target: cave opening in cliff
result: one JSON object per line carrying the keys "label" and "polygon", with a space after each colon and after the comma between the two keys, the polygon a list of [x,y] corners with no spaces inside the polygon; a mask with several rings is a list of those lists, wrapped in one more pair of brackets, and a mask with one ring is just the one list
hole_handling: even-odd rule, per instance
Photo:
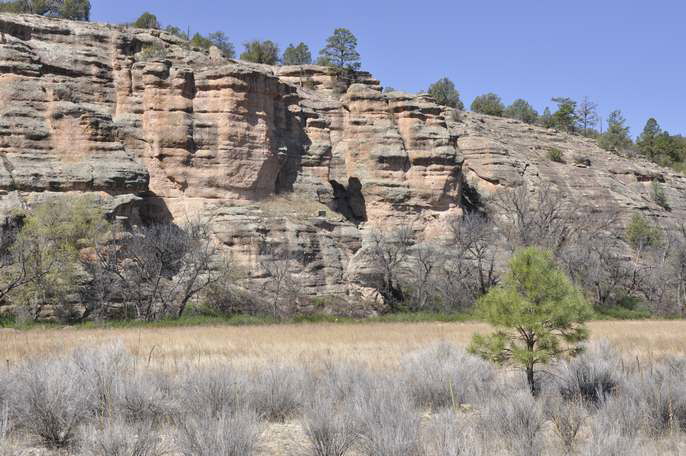
{"label": "cave opening in cliff", "polygon": [[367,221],[366,204],[364,196],[362,192],[362,186],[360,180],[355,177],[349,177],[347,187],[335,180],[329,181],[334,193],[334,197],[331,205],[331,209],[341,214],[349,220],[357,225],[360,223]]}

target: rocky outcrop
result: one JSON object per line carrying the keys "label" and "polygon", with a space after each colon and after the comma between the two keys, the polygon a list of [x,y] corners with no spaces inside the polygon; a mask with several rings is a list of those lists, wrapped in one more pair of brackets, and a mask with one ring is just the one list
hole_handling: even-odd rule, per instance
{"label": "rocky outcrop", "polygon": [[[515,120],[468,113],[464,113],[461,122],[453,126],[459,138],[458,145],[465,158],[463,169],[465,183],[474,187],[480,195],[487,198],[497,192],[520,185],[526,185],[532,191],[550,186],[575,202],[575,206],[591,208],[594,212],[616,210],[624,221],[638,211],[666,226],[676,226],[682,223],[686,214],[686,176],[636,157],[622,157],[599,148],[594,140],[549,129],[525,124]],[[653,182],[658,182],[664,190],[670,208],[662,208],[654,199]],[[549,154],[555,148],[563,154],[560,162],[551,160]]]}
{"label": "rocky outcrop", "polygon": [[[291,270],[305,295],[333,297],[340,312],[375,310],[379,300],[363,273],[359,253],[369,229],[392,226],[408,218],[428,237],[441,235],[445,219],[461,213],[466,189],[485,196],[525,183],[535,190],[548,181],[580,202],[630,211],[639,209],[669,221],[683,219],[686,202],[686,178],[645,163],[623,159],[599,149],[592,141],[508,120],[457,112],[436,105],[428,96],[396,92],[382,93],[379,82],[367,73],[340,75],[334,69],[313,65],[272,67],[222,59],[216,52],[204,52],[165,32],[68,21],[31,16],[0,14],[0,209],[6,218],[15,207],[28,207],[53,195],[75,192],[97,192],[115,213],[139,224],[201,217],[211,221],[214,233],[257,288],[267,278],[261,265],[275,250],[288,251]],[[650,199],[650,182],[662,181],[672,205],[669,213]],[[545,154],[552,147],[562,150],[565,163],[550,162]]]}

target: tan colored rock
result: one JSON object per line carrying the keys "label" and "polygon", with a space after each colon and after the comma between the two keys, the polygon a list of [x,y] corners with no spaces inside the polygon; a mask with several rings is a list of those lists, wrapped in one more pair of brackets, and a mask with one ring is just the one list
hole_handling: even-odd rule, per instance
{"label": "tan colored rock", "polygon": [[[460,214],[464,187],[469,184],[484,197],[525,183],[535,190],[549,182],[584,205],[621,208],[626,216],[636,208],[674,224],[686,216],[686,177],[645,162],[620,158],[598,148],[593,141],[505,119],[458,112],[438,106],[424,94],[382,93],[379,82],[366,72],[342,78],[334,69],[315,65],[273,67],[219,58],[216,50],[189,49],[186,42],[166,32],[0,13],[0,214],[5,216],[17,207],[31,207],[50,195],[71,192],[96,192],[113,213],[137,223],[210,218],[217,236],[259,289],[265,278],[259,264],[270,247],[286,247],[293,253],[292,270],[307,296],[336,296],[335,302],[347,302],[350,311],[377,310],[383,307],[373,287],[373,276],[360,251],[365,231],[375,227],[387,228],[408,220],[428,238],[444,236],[446,220]],[[651,201],[651,181],[662,180],[672,209],[669,213]],[[551,162],[546,154],[552,146],[562,150],[566,163]]]}

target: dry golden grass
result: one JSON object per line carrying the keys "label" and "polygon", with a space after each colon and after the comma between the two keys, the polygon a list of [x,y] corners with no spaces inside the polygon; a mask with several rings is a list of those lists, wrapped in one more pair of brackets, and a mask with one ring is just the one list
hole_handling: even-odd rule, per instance
{"label": "dry golden grass", "polygon": [[[79,346],[91,346],[108,341],[119,339],[142,360],[161,367],[172,367],[180,363],[197,363],[230,362],[240,364],[252,364],[272,360],[303,360],[308,362],[326,359],[349,360],[365,363],[373,367],[392,367],[406,353],[440,341],[447,341],[465,346],[476,331],[488,331],[488,326],[481,323],[395,323],[327,324],[307,324],[235,327],[231,326],[131,329],[78,329],[74,328],[0,332],[0,361],[12,364],[24,359],[68,351]],[[589,323],[592,339],[608,338],[628,357],[657,358],[671,354],[686,355],[686,321],[605,321]]]}

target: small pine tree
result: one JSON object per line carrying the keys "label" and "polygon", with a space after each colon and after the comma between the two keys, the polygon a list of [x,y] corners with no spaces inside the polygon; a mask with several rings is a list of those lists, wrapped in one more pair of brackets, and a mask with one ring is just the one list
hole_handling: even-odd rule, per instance
{"label": "small pine tree", "polygon": [[646,156],[652,160],[656,158],[657,154],[656,145],[658,138],[662,131],[656,119],[650,118],[646,123],[642,133],[638,138],[636,143],[639,151],[642,155]]}
{"label": "small pine tree", "polygon": [[629,135],[629,127],[625,126],[626,121],[619,110],[614,110],[607,119],[608,126],[607,131],[599,138],[598,143],[604,149],[611,151],[619,151],[626,148],[632,144],[631,138]]}
{"label": "small pine tree", "polygon": [[557,97],[552,99],[552,101],[558,104],[558,110],[552,114],[550,121],[553,128],[570,133],[575,131],[578,119],[576,113],[576,102],[569,98],[565,97]]}
{"label": "small pine tree", "polygon": [[629,224],[626,229],[626,238],[630,245],[638,252],[639,252],[647,248],[658,247],[662,244],[662,231],[657,227],[652,225],[646,218],[639,214],[634,214]]}
{"label": "small pine tree", "polygon": [[526,101],[522,99],[516,99],[510,106],[506,108],[503,114],[506,117],[519,120],[528,124],[534,124],[538,119],[538,114],[534,108]]}
{"label": "small pine tree", "polygon": [[580,291],[554,262],[550,254],[536,247],[528,247],[515,253],[510,262],[509,271],[501,284],[493,288],[477,302],[477,309],[485,320],[495,326],[496,331],[489,335],[476,335],[469,348],[471,352],[498,363],[510,363],[524,368],[529,386],[534,395],[538,390],[535,376],[537,366],[566,353],[576,353],[580,348],[578,344],[587,339],[588,334],[584,324],[591,314],[591,308]]}
{"label": "small pine tree", "polygon": [[137,28],[148,29],[160,29],[160,24],[157,17],[153,14],[149,12],[144,12],[132,25]]}
{"label": "small pine tree", "polygon": [[452,81],[446,77],[444,77],[430,86],[427,93],[435,100],[437,104],[450,107],[456,108],[460,110],[464,110],[464,105],[460,98],[460,95]]}
{"label": "small pine tree", "polygon": [[282,60],[284,65],[304,65],[312,63],[312,57],[309,48],[305,43],[302,42],[295,46],[291,43],[284,52]]}
{"label": "small pine tree", "polygon": [[235,50],[234,46],[227,37],[224,32],[218,31],[209,34],[207,38],[210,44],[215,46],[222,51],[225,58],[235,58]]}
{"label": "small pine tree", "polygon": [[502,116],[505,109],[500,97],[494,93],[488,93],[476,97],[471,104],[471,110],[478,113],[495,116]]}
{"label": "small pine tree", "polygon": [[320,52],[320,57],[317,63],[332,66],[342,70],[353,71],[359,70],[361,66],[360,55],[357,50],[358,40],[351,31],[345,28],[336,28],[332,36],[327,39],[326,45]]}
{"label": "small pine tree", "polygon": [[270,65],[276,65],[279,61],[279,50],[277,44],[270,40],[261,41],[257,40],[253,40],[245,43],[245,51],[240,55],[240,59],[249,62]]}

